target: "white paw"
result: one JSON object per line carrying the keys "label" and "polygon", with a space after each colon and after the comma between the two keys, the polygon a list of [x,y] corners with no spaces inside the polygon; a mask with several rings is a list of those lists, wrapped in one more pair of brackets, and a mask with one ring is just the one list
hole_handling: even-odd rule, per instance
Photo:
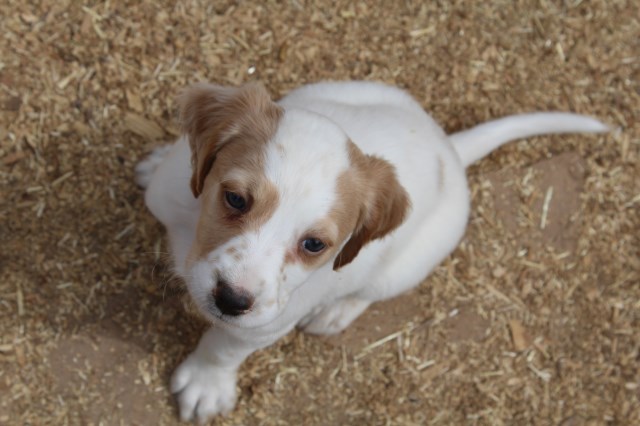
{"label": "white paw", "polygon": [[212,364],[208,361],[200,359],[192,353],[174,372],[171,382],[171,392],[177,394],[180,416],[183,422],[195,419],[202,424],[218,414],[227,414],[234,408],[236,400],[236,370],[223,368]]}
{"label": "white paw", "polygon": [[136,165],[135,170],[136,175],[135,180],[138,185],[143,188],[147,188],[151,180],[153,173],[162,162],[165,156],[171,148],[171,145],[165,145],[154,149],[147,157]]}
{"label": "white paw", "polygon": [[302,321],[300,325],[305,331],[314,334],[330,335],[339,333],[347,327],[369,306],[370,302],[364,300],[352,298],[347,298],[338,301],[331,305],[323,307],[321,311],[310,318]]}

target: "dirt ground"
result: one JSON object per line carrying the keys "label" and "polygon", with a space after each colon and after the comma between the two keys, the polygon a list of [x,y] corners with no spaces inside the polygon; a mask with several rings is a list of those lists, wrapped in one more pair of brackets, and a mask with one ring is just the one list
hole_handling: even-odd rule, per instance
{"label": "dirt ground", "polygon": [[151,147],[176,137],[175,94],[191,81],[208,80],[230,85],[260,79],[276,98],[299,84],[326,79],[364,79],[388,82],[407,89],[449,132],[509,113],[558,109],[595,115],[619,129],[607,135],[567,135],[531,139],[506,146],[469,169],[474,204],[468,231],[459,248],[411,294],[372,307],[353,327],[338,337],[320,338],[293,332],[274,346],[252,355],[240,370],[238,408],[228,417],[214,420],[216,425],[411,425],[434,424],[640,425],[640,2],[611,0],[379,1],[125,1],[4,0],[0,10],[0,425],[152,425],[177,423],[176,406],[167,388],[170,372],[194,346],[204,324],[185,309],[183,286],[169,275],[163,230],[144,208],[141,191],[133,183],[133,167]]}

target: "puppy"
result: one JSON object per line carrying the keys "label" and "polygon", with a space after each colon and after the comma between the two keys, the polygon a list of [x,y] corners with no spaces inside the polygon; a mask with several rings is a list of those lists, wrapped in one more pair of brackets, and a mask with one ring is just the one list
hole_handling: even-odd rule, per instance
{"label": "puppy", "polygon": [[607,126],[591,118],[567,113],[539,113],[507,117],[447,136],[419,104],[403,91],[382,84],[366,82],[316,83],[299,88],[275,104],[262,86],[252,83],[236,89],[201,83],[188,88],[180,97],[181,121],[184,134],[173,146],[160,148],[137,166],[137,182],[146,188],[145,201],[150,210],[167,228],[176,273],[182,277],[195,304],[212,325],[172,376],[171,391],[177,394],[181,418],[204,420],[233,409],[236,399],[236,376],[239,365],[250,353],[269,345],[298,326],[312,334],[340,333],[373,302],[390,298],[417,286],[456,246],[463,235],[469,215],[469,193],[464,168],[510,140],[550,132],[607,132]]}

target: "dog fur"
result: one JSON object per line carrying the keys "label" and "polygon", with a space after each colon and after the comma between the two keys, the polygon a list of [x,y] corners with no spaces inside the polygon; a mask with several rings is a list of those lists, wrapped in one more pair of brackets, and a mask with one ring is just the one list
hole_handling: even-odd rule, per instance
{"label": "dog fur", "polygon": [[407,93],[389,86],[371,82],[316,83],[297,89],[275,104],[261,85],[249,84],[236,89],[201,83],[188,88],[180,98],[183,135],[173,146],[160,148],[137,166],[137,181],[146,188],[145,200],[149,209],[167,228],[176,273],[185,280],[189,293],[203,315],[212,323],[194,352],[185,359],[172,376],[171,391],[177,394],[181,418],[203,421],[235,407],[237,369],[249,354],[276,341],[297,326],[316,335],[340,333],[373,302],[390,298],[417,286],[456,246],[463,235],[469,215],[469,193],[464,168],[509,140],[545,133],[608,131],[607,127],[594,119],[569,113],[540,113],[506,117],[448,137]]}

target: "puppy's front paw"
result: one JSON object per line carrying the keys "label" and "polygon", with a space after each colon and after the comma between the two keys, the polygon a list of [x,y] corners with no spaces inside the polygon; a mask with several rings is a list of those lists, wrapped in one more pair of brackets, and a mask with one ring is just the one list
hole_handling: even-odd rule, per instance
{"label": "puppy's front paw", "polygon": [[203,423],[218,414],[227,414],[234,408],[236,400],[236,370],[219,367],[192,354],[174,372],[171,382],[171,391],[177,395],[181,420],[186,421],[197,419],[199,423]]}
{"label": "puppy's front paw", "polygon": [[165,145],[154,149],[146,158],[138,163],[135,168],[136,177],[135,178],[136,183],[142,188],[147,188],[151,180],[151,177],[157,168],[162,162],[164,158],[171,148],[171,145]]}

